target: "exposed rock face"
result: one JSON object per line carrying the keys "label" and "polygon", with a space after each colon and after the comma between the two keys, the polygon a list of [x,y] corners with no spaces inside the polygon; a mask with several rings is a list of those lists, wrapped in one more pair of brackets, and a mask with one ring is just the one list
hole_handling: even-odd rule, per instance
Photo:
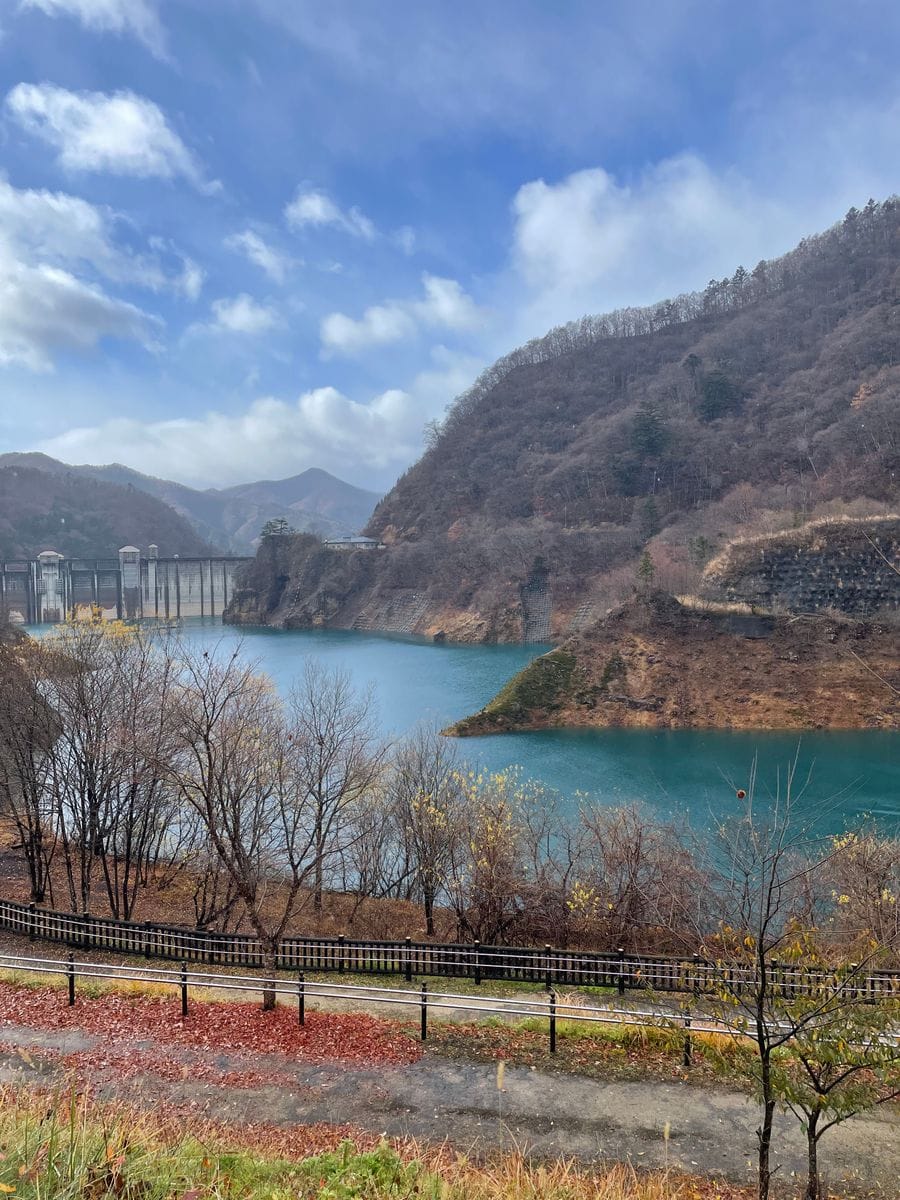
{"label": "exposed rock face", "polygon": [[704,576],[705,589],[710,595],[720,592],[730,600],[806,613],[831,609],[860,616],[900,610],[900,514],[888,517],[814,522],[790,532],[733,543],[707,567]]}
{"label": "exposed rock face", "polygon": [[253,563],[242,572],[238,587],[224,615],[225,623],[269,626],[286,629],[327,627],[417,635],[469,642],[488,641],[519,641],[533,631],[528,640],[542,640],[549,631],[549,594],[545,583],[535,589],[534,597],[520,597],[513,581],[507,585],[507,597],[499,596],[488,619],[475,604],[472,609],[449,602],[426,583],[411,588],[401,555],[390,561],[391,550],[331,551],[309,534],[265,539]]}
{"label": "exposed rock face", "polygon": [[897,654],[898,634],[896,622],[819,616],[759,615],[689,609],[661,592],[636,598],[523,670],[480,712],[448,731],[462,736],[558,726],[731,728],[735,729],[900,728],[900,661]]}

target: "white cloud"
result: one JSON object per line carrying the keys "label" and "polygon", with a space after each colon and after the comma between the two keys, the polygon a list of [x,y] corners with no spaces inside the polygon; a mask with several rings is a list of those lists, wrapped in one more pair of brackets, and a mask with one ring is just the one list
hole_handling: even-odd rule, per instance
{"label": "white cloud", "polygon": [[270,397],[258,399],[243,411],[232,414],[215,411],[194,418],[154,421],[118,418],[92,427],[75,429],[40,444],[39,449],[70,462],[121,462],[163,477],[178,479],[196,486],[224,486],[257,478],[278,478],[296,473],[309,466],[319,466],[379,488],[420,452],[425,422],[442,414],[449,401],[468,384],[484,363],[439,346],[432,351],[430,365],[405,388],[389,388],[363,404],[329,385],[311,389],[292,402]]}
{"label": "white cloud", "polygon": [[326,353],[339,353],[351,355],[367,349],[404,340],[415,335],[417,326],[412,316],[400,302],[368,307],[359,320],[337,312],[328,315],[321,321],[320,334],[323,348]]}
{"label": "white cloud", "polygon": [[105,337],[134,339],[150,347],[159,325],[157,321],[133,305],[110,297],[101,290],[81,281],[67,271],[46,265],[30,266],[20,262],[0,251],[0,365],[19,364],[36,371],[52,370],[54,354],[61,350],[89,350]]}
{"label": "white cloud", "polygon": [[225,247],[242,254],[277,283],[283,283],[295,260],[275,249],[256,233],[249,229],[225,239]]}
{"label": "white cloud", "polygon": [[210,327],[217,331],[250,335],[257,335],[270,331],[281,323],[279,315],[274,308],[259,304],[245,292],[233,298],[224,298],[214,301],[212,305],[213,321]]}
{"label": "white cloud", "polygon": [[308,227],[318,228],[331,226],[349,234],[370,241],[374,239],[376,232],[373,222],[356,207],[344,211],[325,193],[319,190],[306,190],[299,188],[293,199],[285,208],[285,217],[290,227],[297,229]]}
{"label": "white cloud", "polygon": [[221,486],[254,478],[287,476],[314,464],[347,473],[351,464],[378,470],[410,459],[418,449],[424,417],[415,398],[403,391],[392,388],[365,404],[352,400],[332,387],[321,387],[302,394],[294,403],[270,397],[256,400],[245,412],[233,415],[213,411],[197,418],[146,422],[120,418],[92,428],[74,429],[42,444],[42,449],[67,461],[119,461],[165,477],[183,480],[198,486]]}
{"label": "white cloud", "polygon": [[352,355],[367,349],[408,339],[414,336],[421,327],[437,327],[459,331],[471,328],[476,324],[479,314],[477,307],[456,280],[426,274],[422,277],[424,299],[409,301],[389,300],[385,304],[368,307],[359,320],[340,313],[331,313],[323,319],[320,329],[323,351],[327,354],[338,353]]}
{"label": "white cloud", "polygon": [[189,258],[184,258],[182,270],[176,281],[176,287],[178,291],[190,300],[195,301],[200,295],[207,273],[195,262]]}
{"label": "white cloud", "polygon": [[694,154],[666,159],[644,171],[633,183],[620,182],[602,168],[579,171],[552,185],[539,179],[520,187],[512,206],[514,216],[513,287],[521,295],[523,283],[532,299],[519,309],[518,332],[530,337],[561,321],[623,305],[652,303],[682,291],[704,286],[709,277],[732,272],[742,260],[748,268],[765,255],[771,255],[790,245],[773,244],[773,231],[804,227],[804,218],[752,188],[736,173],[717,173]]}
{"label": "white cloud", "polygon": [[154,103],[129,91],[108,94],[97,92],[74,92],[49,84],[19,83],[7,96],[6,107],[21,127],[58,149],[60,166],[73,171],[103,172],[146,178],[174,179],[181,176],[203,191],[215,191],[219,185],[205,181],[200,168],[190,151],[168,124],[162,110]]}
{"label": "white cloud", "polygon": [[425,273],[422,278],[425,295],[424,299],[413,304],[412,308],[419,320],[430,326],[438,326],[455,330],[463,330],[473,327],[477,322],[479,314],[476,305],[456,280],[434,276]]}
{"label": "white cloud", "polygon": [[109,32],[117,34],[130,34],[138,38],[157,56],[163,56],[165,45],[164,33],[155,7],[145,0],[20,0],[20,9],[37,9],[49,16],[70,15],[78,19],[86,28],[99,32]]}
{"label": "white cloud", "polygon": [[[170,248],[151,242],[154,253],[136,253],[117,240],[119,218],[111,209],[94,205],[68,193],[16,188],[0,175],[0,244],[25,262],[86,267],[112,281],[134,283],[153,290],[171,288],[195,299],[204,275],[198,266]],[[165,257],[176,260],[167,270]]]}

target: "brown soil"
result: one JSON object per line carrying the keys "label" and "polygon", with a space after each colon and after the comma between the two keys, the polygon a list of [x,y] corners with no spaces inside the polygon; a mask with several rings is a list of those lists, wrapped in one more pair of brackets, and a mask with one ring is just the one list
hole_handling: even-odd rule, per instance
{"label": "brown soil", "polygon": [[524,670],[479,713],[462,721],[450,731],[461,736],[558,726],[731,728],[735,729],[900,728],[900,663],[898,630],[887,622],[854,620],[840,616],[749,615],[687,609],[662,592],[632,601]]}

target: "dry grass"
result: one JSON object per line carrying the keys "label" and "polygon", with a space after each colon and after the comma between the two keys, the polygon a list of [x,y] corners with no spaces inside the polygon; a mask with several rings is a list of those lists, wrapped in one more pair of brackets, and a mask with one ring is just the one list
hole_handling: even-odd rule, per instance
{"label": "dry grass", "polygon": [[684,594],[674,597],[683,607],[692,610],[722,614],[759,615],[766,610],[761,609],[744,602],[711,600],[700,596],[689,594]]}
{"label": "dry grass", "polygon": [[667,1171],[640,1172],[625,1164],[589,1171],[567,1161],[536,1165],[519,1153],[505,1154],[479,1164],[444,1147],[423,1147],[409,1140],[385,1141],[360,1132],[323,1125],[290,1129],[256,1126],[252,1130],[230,1129],[174,1109],[150,1115],[119,1106],[115,1111],[83,1095],[0,1088],[0,1193],[21,1200],[94,1200],[109,1195],[125,1200],[178,1200],[190,1195],[195,1200],[262,1200],[271,1197],[300,1200],[405,1200],[414,1195],[423,1200],[743,1200],[748,1190]]}

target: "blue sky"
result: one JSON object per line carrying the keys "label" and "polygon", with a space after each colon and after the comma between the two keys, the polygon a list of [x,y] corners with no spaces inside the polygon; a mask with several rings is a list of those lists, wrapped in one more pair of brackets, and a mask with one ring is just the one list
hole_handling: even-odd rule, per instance
{"label": "blue sky", "polygon": [[420,452],[423,429],[493,358],[557,323],[624,304],[648,303],[777,254],[857,204],[900,190],[900,7],[889,2],[817,3],[466,0],[0,0],[0,449],[42,449],[71,462],[119,462],[203,487],[287,475],[317,464],[364,486],[386,488]]}

